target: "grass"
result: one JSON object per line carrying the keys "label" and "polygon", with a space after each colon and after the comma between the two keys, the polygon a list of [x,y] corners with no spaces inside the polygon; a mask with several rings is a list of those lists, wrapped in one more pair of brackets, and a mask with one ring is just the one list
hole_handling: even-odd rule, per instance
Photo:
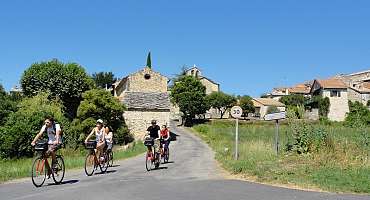
{"label": "grass", "polygon": [[[234,174],[243,175],[255,178],[259,182],[278,184],[294,185],[304,188],[316,189],[319,188],[326,191],[337,192],[362,193],[370,193],[370,170],[369,147],[364,144],[362,130],[345,127],[339,124],[329,125],[313,124],[312,126],[316,128],[320,128],[327,131],[330,145],[316,147],[312,152],[305,154],[300,154],[290,151],[285,150],[285,144],[292,143],[292,131],[287,123],[280,126],[280,136],[279,140],[281,151],[277,156],[274,150],[274,141],[275,127],[273,123],[241,123],[239,127],[239,160],[234,161],[234,133],[235,131],[234,122],[226,121],[214,121],[207,123],[194,126],[193,129],[216,153],[216,158],[224,168]],[[370,133],[368,128],[366,134]]]}
{"label": "grass", "polygon": [[[31,172],[32,163],[34,158],[23,158],[25,159],[4,160],[0,160],[0,183],[14,179],[25,177],[29,177]],[[74,151],[69,149],[62,149],[58,152],[63,155],[65,163],[66,170],[78,168],[83,168],[87,152],[85,149],[79,150]],[[114,161],[129,158],[140,154],[146,151],[145,146],[140,143],[135,143],[126,150],[114,150]]]}

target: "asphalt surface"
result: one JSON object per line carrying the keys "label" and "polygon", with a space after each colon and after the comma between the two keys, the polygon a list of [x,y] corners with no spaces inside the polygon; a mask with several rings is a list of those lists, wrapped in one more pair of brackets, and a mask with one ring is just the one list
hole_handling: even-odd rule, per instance
{"label": "asphalt surface", "polygon": [[56,200],[61,199],[80,200],[78,199],[101,200],[119,199],[140,200],[138,199],[159,200],[194,200],[198,199],[211,200],[229,200],[233,199],[238,200],[287,200],[291,199],[308,200],[324,199],[333,200],[365,199],[370,200],[370,196],[358,195],[346,195],[303,191],[276,187],[236,180],[231,180],[225,179],[221,176],[215,161],[213,152],[203,143],[198,138],[178,127],[172,126],[172,131],[177,135],[177,141],[171,143],[170,163],[166,164],[162,164],[158,170],[147,172],[145,168],[145,161],[144,154],[127,160],[115,162],[115,166],[108,169],[108,173],[104,174],[96,174],[90,177],[85,176],[83,169],[70,171],[66,172],[63,184],[59,185],[52,184],[52,179],[47,180],[42,188],[35,188],[32,183],[30,178],[20,180],[10,183],[0,184],[0,200],[10,200],[31,199],[35,200],[50,199]]}

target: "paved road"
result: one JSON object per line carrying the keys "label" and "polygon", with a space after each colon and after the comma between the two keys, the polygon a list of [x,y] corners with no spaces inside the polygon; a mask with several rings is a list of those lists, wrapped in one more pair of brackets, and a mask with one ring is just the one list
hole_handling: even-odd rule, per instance
{"label": "paved road", "polygon": [[254,200],[282,200],[297,199],[301,200],[332,199],[365,199],[370,200],[370,196],[338,195],[325,193],[309,192],[275,187],[235,180],[227,180],[222,178],[217,170],[213,152],[196,137],[179,128],[172,126],[174,131],[178,136],[177,141],[172,143],[171,148],[171,163],[165,165],[161,165],[161,169],[153,171],[147,172],[145,168],[144,155],[116,163],[118,165],[108,169],[109,173],[105,174],[97,174],[91,177],[85,176],[83,170],[71,171],[66,172],[65,181],[63,185],[55,185],[51,184],[51,180],[47,180],[45,185],[41,188],[35,188],[29,178],[13,183],[0,184],[0,200],[10,200],[31,199],[36,200],[51,199],[55,200],[62,199],[78,200],[80,199],[99,200],[120,199],[137,200],[141,199],[156,200],[168,200],[166,199],[176,200],[180,199],[187,200],[195,200],[199,199],[208,200],[228,200],[232,199],[239,200],[245,200],[249,199]]}

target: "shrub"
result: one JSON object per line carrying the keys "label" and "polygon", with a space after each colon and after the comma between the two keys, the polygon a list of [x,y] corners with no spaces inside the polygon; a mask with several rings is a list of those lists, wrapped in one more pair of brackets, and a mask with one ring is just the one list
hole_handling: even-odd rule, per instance
{"label": "shrub", "polygon": [[33,154],[32,148],[30,144],[35,136],[40,130],[43,124],[45,116],[49,115],[53,116],[56,121],[61,124],[63,129],[68,127],[68,121],[64,116],[62,111],[63,107],[60,102],[48,100],[49,94],[45,93],[41,93],[34,97],[30,98],[26,98],[21,101],[18,106],[19,110],[15,112],[10,114],[4,126],[0,128],[0,157],[4,158],[8,158],[28,156],[32,156]]}
{"label": "shrub", "polygon": [[370,111],[368,108],[358,101],[354,102],[349,101],[349,114],[348,112],[345,120],[345,124],[350,127],[357,127],[363,125],[369,125],[370,123]]}
{"label": "shrub", "polygon": [[295,152],[299,154],[304,154],[309,153],[318,152],[323,149],[333,150],[334,146],[333,141],[329,136],[326,130],[320,127],[316,128],[311,124],[306,123],[304,120],[298,120],[296,114],[292,110],[287,112],[289,126],[292,130],[292,140],[288,140],[287,146],[287,150]]}
{"label": "shrub", "polygon": [[120,102],[107,91],[100,89],[93,89],[82,94],[83,98],[77,112],[77,118],[72,121],[67,141],[68,146],[74,148],[78,148],[79,145],[82,144],[86,137],[91,131],[94,126],[95,128],[96,120],[98,119],[102,119],[108,127],[112,129],[114,136],[114,142],[118,144],[124,144],[132,141],[133,139],[128,130],[124,122],[123,117],[123,113],[125,109],[124,105]]}

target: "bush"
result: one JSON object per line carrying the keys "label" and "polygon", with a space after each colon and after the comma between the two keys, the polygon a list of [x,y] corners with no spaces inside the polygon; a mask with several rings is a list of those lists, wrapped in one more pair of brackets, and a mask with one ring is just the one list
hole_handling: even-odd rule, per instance
{"label": "bush", "polygon": [[4,126],[0,128],[0,157],[4,158],[8,158],[28,156],[32,156],[33,154],[32,148],[30,144],[35,136],[40,130],[43,124],[45,116],[48,115],[53,116],[56,121],[62,125],[63,129],[68,127],[68,121],[64,116],[62,111],[63,107],[60,102],[48,100],[49,94],[45,93],[41,93],[33,98],[26,98],[21,101],[18,106],[19,110],[15,112],[10,114]]}
{"label": "bush", "polygon": [[349,101],[349,114],[348,112],[345,120],[345,124],[350,127],[358,127],[362,125],[369,125],[370,123],[370,111],[368,108],[358,101],[354,102]]}
{"label": "bush", "polygon": [[315,128],[312,124],[308,124],[303,120],[299,120],[293,110],[287,112],[289,126],[292,130],[292,136],[293,140],[289,140],[286,146],[287,146],[286,150],[295,152],[299,154],[303,154],[317,152],[324,149],[329,150],[333,150],[334,144],[332,140],[325,129],[318,127]]}
{"label": "bush", "polygon": [[77,112],[77,118],[72,121],[70,129],[68,130],[69,134],[67,140],[68,146],[74,148],[78,148],[83,142],[87,136],[95,126],[97,119],[102,119],[107,126],[111,128],[114,135],[114,142],[117,144],[124,144],[133,141],[133,137],[129,133],[123,119],[123,113],[125,109],[124,105],[117,99],[110,94],[109,92],[102,89],[93,89],[82,94],[83,98]]}

